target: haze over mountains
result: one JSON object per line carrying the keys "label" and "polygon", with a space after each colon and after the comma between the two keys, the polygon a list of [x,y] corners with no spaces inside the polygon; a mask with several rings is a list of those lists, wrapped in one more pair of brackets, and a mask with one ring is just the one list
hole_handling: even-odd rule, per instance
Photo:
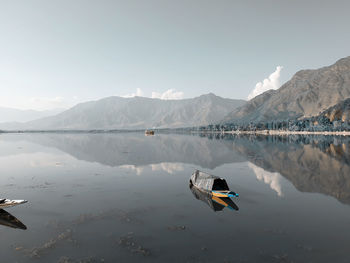
{"label": "haze over mountains", "polygon": [[[7,130],[88,130],[97,129],[102,130],[121,129],[172,128],[194,127],[220,123],[242,123],[294,119],[315,116],[328,112],[332,112],[337,115],[337,119],[344,121],[349,119],[348,103],[344,101],[350,97],[350,56],[339,60],[333,65],[314,70],[302,70],[298,72],[286,83],[276,90],[269,90],[248,101],[223,98],[212,93],[189,99],[173,100],[164,100],[152,98],[140,97],[127,98],[114,96],[79,104],[61,113],[53,112],[41,112],[0,109],[0,122],[12,121],[12,123],[1,123],[0,129]],[[339,109],[344,109],[340,117]],[[50,114],[54,115],[49,117],[41,118]],[[14,121],[26,123],[13,123]]]}
{"label": "haze over mountains", "polygon": [[45,117],[55,115],[63,111],[65,110],[63,109],[57,109],[40,111],[34,110],[24,110],[9,108],[4,107],[0,107],[0,123],[5,122],[26,122]]}
{"label": "haze over mountains", "polygon": [[225,99],[211,93],[190,99],[176,100],[164,100],[141,97],[126,98],[118,97],[110,97],[99,100],[79,104],[57,115],[21,124],[1,124],[0,129],[43,130],[63,130],[114,129],[134,129],[157,128],[168,128],[189,127],[205,125],[217,122],[222,119],[230,112],[236,108],[243,105],[246,101],[242,100]]}
{"label": "haze over mountains", "polygon": [[345,99],[350,98],[350,56],[339,60],[333,65],[314,70],[302,70],[298,72],[287,82],[277,90],[270,90],[252,99],[240,108],[238,108],[225,117],[224,122],[253,122],[277,120],[283,120],[297,118],[314,116]]}

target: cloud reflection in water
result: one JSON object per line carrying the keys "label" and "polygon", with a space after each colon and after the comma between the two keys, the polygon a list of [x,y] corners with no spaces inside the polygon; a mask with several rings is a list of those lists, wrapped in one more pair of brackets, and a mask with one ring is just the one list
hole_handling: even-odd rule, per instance
{"label": "cloud reflection in water", "polygon": [[284,196],[282,191],[281,184],[281,176],[279,173],[275,172],[274,173],[270,172],[267,171],[262,168],[257,166],[252,163],[249,163],[248,165],[254,172],[256,176],[256,177],[259,181],[263,181],[264,183],[269,185],[271,189],[275,191],[280,197]]}

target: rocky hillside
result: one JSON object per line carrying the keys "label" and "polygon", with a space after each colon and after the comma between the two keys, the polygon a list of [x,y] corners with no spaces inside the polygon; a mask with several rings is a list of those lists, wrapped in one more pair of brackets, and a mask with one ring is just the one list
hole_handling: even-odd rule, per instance
{"label": "rocky hillside", "polygon": [[350,121],[350,98],[340,102],[324,111],[316,117],[321,118],[319,117],[327,118],[329,122],[333,122],[332,123],[336,121],[341,122],[345,122],[349,123]]}
{"label": "rocky hillside", "polygon": [[224,122],[253,122],[275,120],[283,120],[293,118],[298,118],[314,116],[334,105],[350,97],[350,57],[346,57],[338,61],[333,65],[314,70],[302,70],[298,72],[287,82],[277,90],[270,90],[254,98],[241,107],[236,109],[224,118]]}

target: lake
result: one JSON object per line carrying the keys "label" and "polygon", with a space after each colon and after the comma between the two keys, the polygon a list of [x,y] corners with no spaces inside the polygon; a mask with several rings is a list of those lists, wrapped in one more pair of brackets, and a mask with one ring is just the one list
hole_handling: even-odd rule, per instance
{"label": "lake", "polygon": [[[0,134],[1,197],[12,199],[28,199],[28,203],[0,211],[0,242],[1,262],[270,262],[350,262],[349,250],[350,238],[350,139],[345,137],[315,136],[289,136],[285,137],[259,136],[157,134],[151,137],[140,133],[94,134],[39,134]],[[225,178],[231,190],[239,193],[239,197],[232,199],[238,210],[217,203],[191,190],[189,186],[189,178],[195,169]]]}

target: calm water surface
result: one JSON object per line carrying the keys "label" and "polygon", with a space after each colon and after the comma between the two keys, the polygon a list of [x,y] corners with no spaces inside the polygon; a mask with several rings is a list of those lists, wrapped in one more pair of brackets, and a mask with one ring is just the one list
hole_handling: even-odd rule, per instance
{"label": "calm water surface", "polygon": [[[163,134],[146,137],[142,134],[0,134],[1,197],[30,200],[27,204],[0,211],[0,242],[1,262],[350,262],[349,250],[350,238],[350,139],[335,137],[256,137],[238,136],[214,137]],[[239,193],[240,197],[233,200],[239,211],[217,206],[214,210],[210,200],[196,197],[189,188],[189,178],[194,169],[199,169],[225,178],[231,190]]]}

